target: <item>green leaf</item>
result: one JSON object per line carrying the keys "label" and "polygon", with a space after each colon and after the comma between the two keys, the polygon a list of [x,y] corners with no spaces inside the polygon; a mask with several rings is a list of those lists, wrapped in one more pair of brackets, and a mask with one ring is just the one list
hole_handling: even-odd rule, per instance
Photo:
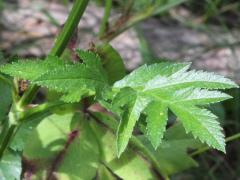
{"label": "green leaf", "polygon": [[11,148],[12,149],[17,152],[20,152],[24,150],[24,147],[26,143],[26,139],[30,136],[34,128],[36,128],[36,127],[43,118],[45,118],[45,115],[43,114],[37,118],[32,119],[28,121],[24,122],[20,125],[18,130],[16,134],[11,142],[10,146]]}
{"label": "green leaf", "polygon": [[9,84],[8,84],[4,81],[0,79],[0,101],[1,99],[0,104],[0,122],[4,119],[6,118],[11,106],[12,100],[11,88]]}
{"label": "green leaf", "polygon": [[117,147],[112,143],[116,141],[116,137],[113,133],[113,132],[103,127],[99,124],[98,125],[95,121],[91,121],[91,126],[99,142],[102,154],[101,155],[101,162],[103,162],[106,167],[111,170],[111,172],[121,179],[127,180],[131,180],[135,179],[140,180],[153,179],[157,179],[157,178],[154,173],[151,169],[149,163],[141,156],[133,150],[129,148],[122,155],[119,159],[117,153]]}
{"label": "green leaf", "polygon": [[[161,175],[167,179],[168,176],[182,171],[191,167],[195,167],[199,164],[188,154],[188,148],[195,149],[200,148],[206,146],[199,141],[194,139],[192,135],[186,134],[184,129],[181,123],[177,123],[172,126],[168,128],[164,136],[164,138],[160,146],[156,149],[152,146],[150,142],[143,136],[137,137],[137,139],[141,140],[137,142],[142,144],[140,146],[146,147],[148,152],[147,153],[151,155],[155,162],[156,162]],[[137,179],[140,178],[151,179],[153,178],[146,178],[142,173],[143,169],[146,170],[146,168],[138,169],[139,165],[139,161],[137,164],[132,164],[130,160],[125,159],[128,153],[135,151],[134,157],[138,157],[142,157],[136,150],[135,148],[131,149],[132,146],[128,147],[126,151],[122,154],[120,158],[116,158],[116,146],[112,145],[115,140],[110,138],[109,135],[114,136],[111,131],[107,131],[103,128],[100,132],[101,126],[94,123],[94,131],[102,143],[102,147],[104,152],[103,156],[105,159],[109,159],[108,168],[112,163],[111,159],[114,159],[114,162],[121,162],[122,166],[116,164],[116,170],[113,168],[109,168],[114,172],[120,168],[121,172],[126,172],[125,177],[119,176],[124,179],[129,177],[129,179],[136,179],[136,178],[130,176],[132,172],[137,172],[132,175],[140,175]],[[110,116],[105,115],[102,113],[93,113],[101,122],[109,127],[113,130],[117,130],[117,121]],[[125,171],[124,171],[124,167],[129,168]],[[145,171],[144,174],[148,174]],[[112,151],[109,150],[111,147]],[[136,136],[134,139],[136,141]],[[131,154],[129,156],[133,157]]]}
{"label": "green leaf", "polygon": [[133,90],[129,88],[130,89],[123,89],[123,91],[118,94],[114,100],[114,102],[115,104],[120,103],[126,99],[124,98],[128,98],[128,107],[123,113],[123,115],[120,122],[117,133],[117,139],[118,155],[120,156],[125,149],[131,136],[135,125],[140,116],[141,112],[142,112],[149,102],[149,100],[145,98],[138,94],[134,94],[134,92]]}
{"label": "green leaf", "polygon": [[136,123],[140,117],[141,113],[145,113],[147,118],[147,136],[155,148],[157,148],[161,142],[167,121],[167,115],[168,109],[174,112],[184,125],[186,132],[191,132],[195,138],[199,138],[202,142],[206,142],[209,146],[225,152],[224,136],[221,130],[220,126],[215,117],[208,111],[199,106],[201,106],[222,101],[232,97],[218,91],[211,91],[207,89],[225,89],[238,87],[234,82],[222,76],[201,71],[187,71],[189,67],[189,64],[181,63],[176,64],[166,63],[160,63],[147,66],[147,65],[142,66],[114,84],[113,91],[115,94],[112,99],[112,107],[108,110],[111,110],[121,118],[118,133],[118,139],[117,143],[119,155],[124,151],[130,138]]}
{"label": "green leaf", "polygon": [[64,62],[60,59],[56,57],[52,56],[49,56],[44,60],[37,59],[33,60],[19,60],[18,62],[14,62],[11,64],[6,64],[2,66],[1,65],[0,71],[11,76],[12,76],[28,80],[33,80],[46,73],[47,72],[52,71],[52,70],[60,67],[64,67]]}
{"label": "green leaf", "polygon": [[104,87],[107,83],[103,76],[94,70],[93,68],[85,66],[81,64],[76,64],[74,65],[70,65],[63,67],[65,68],[56,69],[46,73],[40,77],[34,80],[33,83],[43,86],[47,87],[47,88],[56,90],[60,92],[69,92],[78,90],[83,88],[90,89],[88,90],[94,92],[96,88],[100,88]]}
{"label": "green leaf", "polygon": [[5,65],[0,68],[0,71],[6,74],[24,79],[30,80],[34,84],[50,88],[48,89],[67,94],[61,99],[70,102],[78,102],[83,94],[89,96],[96,94],[100,95],[102,91],[104,91],[108,85],[107,79],[104,71],[101,65],[100,58],[95,54],[91,52],[78,50],[79,56],[83,59],[83,63],[79,63],[73,64],[69,62],[65,62],[58,58],[53,56],[49,56],[46,60],[30,61],[20,61],[16,63],[10,64]]}
{"label": "green leaf", "polygon": [[96,51],[99,55],[101,58],[103,62],[103,67],[105,70],[107,74],[109,81],[110,84],[112,84],[117,81],[121,79],[125,76],[126,72],[125,71],[125,67],[122,59],[119,53],[109,44],[104,44],[100,46],[98,46]]}
{"label": "green leaf", "polygon": [[80,49],[76,49],[78,50],[76,51],[78,55],[84,63],[85,63],[89,66],[92,67],[97,68],[101,67],[101,60],[99,56],[95,53],[90,51],[84,51]]}
{"label": "green leaf", "polygon": [[167,123],[168,115],[168,110],[167,106],[160,102],[154,102],[150,104],[149,105],[146,110],[147,116],[147,135],[148,137],[155,149],[158,147],[161,142],[162,137],[163,139],[163,134],[165,131]]}
{"label": "green leaf", "polygon": [[174,104],[174,102],[183,103],[191,103],[197,105],[202,105],[206,104],[215,103],[226,100],[232,98],[230,95],[217,91],[209,91],[205,89],[200,89],[198,88],[194,89],[190,88],[186,88],[172,93],[171,98],[171,100]]}
{"label": "green leaf", "polygon": [[78,91],[74,91],[67,94],[64,94],[60,99],[65,102],[71,103],[74,102],[78,99],[78,100],[82,99],[83,96],[89,93],[88,92],[88,91],[84,89],[79,89]]}
{"label": "green leaf", "polygon": [[11,151],[6,151],[2,159],[1,158],[0,167],[0,179],[3,180],[20,180],[21,173],[22,169],[21,164],[21,159],[20,155],[15,152]]}
{"label": "green leaf", "polygon": [[230,80],[222,76],[211,73],[201,71],[197,71],[193,70],[192,71],[186,72],[177,72],[168,77],[160,75],[157,76],[147,83],[145,87],[145,91],[150,90],[158,89],[169,88],[179,89],[189,87],[199,88],[216,89],[227,89],[231,88],[238,87],[237,84]]}
{"label": "green leaf", "polygon": [[129,87],[135,88],[143,86],[150,80],[159,75],[162,76],[169,76],[174,73],[180,71],[184,71],[188,69],[190,65],[189,63],[175,63],[177,64],[169,63],[159,63],[157,64],[153,64],[149,66],[148,65],[144,65],[134,71],[128,75],[123,78],[122,80],[118,81],[114,84],[114,87],[118,88]]}
{"label": "green leaf", "polygon": [[98,173],[97,177],[99,177],[96,179],[101,180],[116,180],[116,179],[112,173],[111,175],[111,172],[103,165],[102,165],[98,168],[98,172],[97,175]]}
{"label": "green leaf", "polygon": [[206,142],[208,145],[213,147],[221,151],[225,152],[225,145],[224,134],[222,133],[222,129],[218,121],[216,116],[207,110],[185,104],[176,104],[171,106],[171,110],[179,117],[187,133],[191,131],[194,137],[198,137],[202,142]]}
{"label": "green leaf", "polygon": [[[93,179],[96,175],[99,159],[99,153],[98,144],[91,130],[87,121],[83,119],[82,114],[66,114],[64,115],[53,115],[46,118],[33,130],[28,139],[24,149],[23,156],[25,160],[24,163],[30,168],[25,170],[24,174],[26,176],[31,174],[32,178],[41,179],[46,179],[46,177],[57,177],[60,179]],[[35,168],[37,170],[33,172],[31,168]]]}

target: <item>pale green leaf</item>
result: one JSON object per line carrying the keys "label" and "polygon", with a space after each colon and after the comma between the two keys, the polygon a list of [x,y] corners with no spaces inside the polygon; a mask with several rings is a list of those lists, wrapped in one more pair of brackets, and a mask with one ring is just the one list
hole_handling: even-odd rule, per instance
{"label": "pale green leaf", "polygon": [[207,143],[208,145],[213,147],[221,151],[225,152],[225,144],[224,135],[222,131],[222,129],[218,121],[217,122],[217,117],[209,111],[205,109],[203,109],[185,104],[175,104],[170,107],[173,112],[177,115],[183,124],[184,128],[185,128],[187,133],[190,132],[194,135],[193,136],[198,138],[203,142]]}
{"label": "pale green leaf", "polygon": [[190,64],[186,63],[175,63],[177,64],[169,63],[157,63],[159,64],[154,64],[149,66],[145,65],[142,66],[125,77],[121,80],[116,82],[114,85],[114,87],[118,88],[129,87],[135,87],[135,88],[143,86],[150,80],[151,80],[158,75],[165,76],[169,76],[174,73],[180,71],[185,71],[189,68]]}
{"label": "pale green leaf", "polygon": [[2,159],[1,158],[0,167],[0,179],[3,180],[20,180],[21,173],[22,169],[21,164],[21,157],[18,153],[11,151],[6,151]]}
{"label": "pale green leaf", "polygon": [[[116,97],[123,97],[116,103],[112,103],[111,110],[115,111],[117,108],[119,112],[126,112],[123,114],[116,113],[121,116],[119,136],[121,140],[117,147],[125,147],[119,152],[122,152],[126,146],[135,125],[142,112],[144,110],[138,107],[142,104],[137,101],[140,96],[144,99],[146,104],[142,105],[148,110],[145,113],[147,117],[147,134],[154,147],[157,148],[161,141],[166,124],[167,118],[167,113],[168,109],[172,110],[183,123],[187,132],[191,132],[197,138],[211,146],[219,150],[224,151],[225,146],[223,133],[221,132],[221,128],[215,117],[208,111],[197,106],[200,106],[218,102],[231,98],[229,95],[218,91],[211,91],[208,89],[225,89],[238,87],[236,83],[222,76],[211,73],[200,71],[187,71],[189,67],[189,64],[182,64],[160,63],[161,64],[145,65],[137,69],[121,80],[116,82],[114,85],[114,91],[117,95],[113,99],[114,102]],[[123,93],[123,90],[127,87],[132,88],[131,93],[127,92]],[[163,119],[158,116],[159,112],[164,114]],[[152,103],[159,104],[159,108],[157,105],[153,106]]]}
{"label": "pale green leaf", "polygon": [[193,70],[192,71],[186,72],[177,72],[168,77],[160,75],[157,76],[148,82],[145,87],[145,91],[150,90],[158,89],[169,88],[179,89],[189,87],[199,88],[216,89],[225,89],[234,88],[238,87],[238,85],[232,81],[222,76],[211,73],[201,71],[197,71]]}
{"label": "pale green leaf", "polygon": [[73,65],[68,65],[63,68],[57,69],[51,71],[46,73],[35,80],[34,81],[36,84],[47,87],[47,88],[56,90],[62,92],[67,92],[73,90],[77,90],[81,88],[87,88],[90,90],[94,91],[96,89],[94,88],[99,88],[103,87],[106,83],[106,81],[103,76],[95,71],[91,68],[89,66],[89,68],[81,64],[77,64]]}
{"label": "pale green leaf", "polygon": [[166,105],[160,102],[154,102],[150,103],[145,111],[146,111],[147,115],[147,135],[148,137],[155,149],[158,147],[161,142],[164,133],[166,128],[168,116],[168,109]]}
{"label": "pale green leaf", "polygon": [[97,175],[97,179],[100,180],[117,180],[117,179],[104,165],[100,165],[98,169]]}
{"label": "pale green leaf", "polygon": [[99,97],[104,88],[109,85],[104,71],[101,65],[101,61],[98,55],[92,52],[88,51],[84,51],[78,50],[79,55],[82,59],[84,63],[76,63],[74,64],[70,62],[64,61],[56,57],[52,56],[47,57],[45,60],[25,61],[21,61],[11,64],[7,64],[1,67],[0,66],[0,71],[6,74],[24,79],[30,80],[31,83],[46,87],[52,90],[63,93],[67,94],[62,98],[68,102],[76,102],[80,100],[82,94],[87,93],[88,95],[92,95],[97,94]]}
{"label": "pale green leaf", "polygon": [[208,91],[210,90],[195,88],[197,89],[187,88],[177,91],[176,90],[173,94],[172,92],[172,97],[169,99],[173,102],[172,103],[176,102],[181,103],[191,103],[197,105],[202,105],[206,104],[215,103],[226,100],[232,98],[230,95],[223,93],[219,91]]}
{"label": "pale green leaf", "polygon": [[54,69],[65,66],[64,65],[64,62],[60,59],[56,57],[52,56],[49,56],[44,60],[37,59],[33,60],[20,60],[17,62],[13,62],[12,64],[8,64],[1,66],[0,71],[6,74],[23,79],[29,80],[33,80],[45,73]]}
{"label": "pale green leaf", "polygon": [[150,96],[154,99],[165,102],[166,104],[181,103],[190,103],[196,105],[203,105],[215,103],[226,100],[231,98],[232,97],[228,95],[219,91],[210,91],[205,89],[193,88],[185,88],[183,89],[178,90],[164,89],[160,89],[152,91],[146,91],[143,93],[147,96]]}
{"label": "pale green leaf", "polygon": [[135,125],[141,114],[141,113],[145,108],[148,105],[149,101],[147,98],[143,97],[140,95],[136,95],[136,97],[133,101],[129,102],[129,108],[125,110],[122,117],[120,121],[119,127],[117,133],[117,140],[118,154],[119,156],[123,153],[126,148],[133,131]]}

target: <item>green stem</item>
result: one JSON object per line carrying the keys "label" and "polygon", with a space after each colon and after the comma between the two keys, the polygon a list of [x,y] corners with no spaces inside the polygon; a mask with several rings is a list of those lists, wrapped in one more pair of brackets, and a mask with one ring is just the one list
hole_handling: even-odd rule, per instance
{"label": "green stem", "polygon": [[[71,11],[61,32],[58,36],[55,43],[54,42],[54,46],[51,51],[50,54],[60,57],[64,51],[67,46],[68,43],[71,38],[72,35],[77,27],[82,16],[86,8],[89,1],[90,0],[75,0],[75,2]],[[21,107],[31,102],[35,96],[39,88],[35,85],[33,85],[26,91],[22,97],[19,102],[20,102],[19,106]]]}
{"label": "green stem", "polygon": [[[206,147],[203,147],[190,154],[190,156],[195,156],[203,153],[211,149],[212,148],[208,146],[204,146]],[[240,139],[240,133],[236,133],[238,134],[235,134],[226,138],[226,142],[228,142],[238,139]]]}
{"label": "green stem", "polygon": [[67,46],[68,43],[78,25],[81,18],[86,8],[89,1],[90,0],[75,0],[75,2],[71,11],[63,28],[63,29],[57,38],[55,44],[50,53],[51,54],[55,56],[61,56],[61,55]]}
{"label": "green stem", "polygon": [[152,16],[166,12],[172,8],[176,7],[177,6],[189,0],[181,0],[170,3],[170,2],[165,4],[161,6],[161,1],[155,2],[157,3],[145,9],[143,9],[143,11],[131,17],[122,25],[115,31],[113,33],[110,31],[112,33],[108,34],[106,33],[102,39],[103,41],[108,42],[110,41],[123,32],[140,22]]}
{"label": "green stem", "polygon": [[154,10],[154,7],[150,7],[143,12],[145,13],[140,13],[132,17],[121,27],[116,31],[115,32],[110,34],[106,34],[102,39],[102,41],[108,42],[110,41],[120,34],[133,26],[138,23],[146,19],[152,15]]}
{"label": "green stem", "polygon": [[[55,56],[61,56],[61,55],[65,49],[74,31],[77,27],[80,20],[86,8],[89,1],[90,0],[75,0],[75,2],[71,11],[68,17],[63,29],[59,35],[58,36],[53,48],[52,49],[50,53],[51,54]],[[17,105],[17,111],[22,109],[22,107],[31,102],[35,96],[39,88],[35,85],[33,85],[27,90],[19,101]],[[10,124],[5,136],[3,137],[3,141],[0,148],[0,159],[1,159],[4,152],[8,146],[16,131],[19,126],[19,124]],[[18,122],[22,119],[17,119],[17,123]],[[16,114],[20,112],[15,112]]]}
{"label": "green stem", "polygon": [[35,119],[39,117],[43,114],[47,115],[45,116],[52,114],[53,111],[54,113],[54,110],[61,108],[65,110],[68,109],[72,111],[74,111],[80,108],[81,108],[80,103],[71,103],[71,104],[59,101],[55,102],[51,102],[42,104],[32,108],[27,111],[24,112],[22,117],[20,119],[21,122],[25,121],[23,122],[29,121],[33,119]]}
{"label": "green stem", "polygon": [[0,160],[1,160],[5,151],[9,145],[11,141],[17,130],[18,126],[15,124],[13,124],[9,126],[8,129],[8,130],[6,134],[3,138],[3,140],[1,144],[0,151]]}
{"label": "green stem", "polygon": [[112,0],[106,0],[105,8],[104,13],[103,19],[102,20],[100,26],[99,34],[98,35],[100,39],[104,34],[106,32],[108,21],[110,15],[112,4]]}
{"label": "green stem", "polygon": [[35,85],[31,85],[23,95],[19,101],[18,104],[19,107],[21,108],[28,104],[33,100],[35,96],[38,91],[39,87]]}

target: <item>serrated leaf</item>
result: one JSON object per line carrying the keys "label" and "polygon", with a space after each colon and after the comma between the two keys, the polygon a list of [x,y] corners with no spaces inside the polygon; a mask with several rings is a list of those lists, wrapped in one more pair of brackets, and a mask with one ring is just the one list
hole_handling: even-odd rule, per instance
{"label": "serrated leaf", "polygon": [[232,98],[232,97],[226,94],[219,91],[210,91],[205,89],[193,88],[183,88],[185,89],[175,90],[171,89],[163,90],[165,89],[160,89],[152,91],[147,91],[143,93],[147,96],[151,96],[154,100],[155,99],[159,101],[163,101],[168,104],[179,103],[186,103],[196,105],[205,105],[215,103],[226,100]]}
{"label": "serrated leaf", "polygon": [[107,83],[104,77],[100,74],[96,72],[93,68],[85,66],[82,64],[77,64],[73,65],[68,65],[62,68],[59,68],[52,71],[46,73],[33,81],[35,83],[39,85],[47,87],[47,88],[56,90],[60,92],[68,92],[72,90],[75,91],[84,88],[88,88],[88,89],[93,91],[97,88],[101,88],[105,86]]}
{"label": "serrated leaf", "polygon": [[[224,152],[224,137],[219,124],[216,120],[217,118],[208,111],[198,106],[219,102],[231,98],[229,95],[216,91],[211,91],[207,89],[224,89],[238,87],[234,82],[222,76],[201,71],[187,71],[189,64],[179,64],[161,63],[148,66],[145,65],[134,71],[124,78],[114,84],[114,91],[117,92],[113,101],[114,102],[116,97],[122,97],[120,103],[112,103],[112,110],[122,111],[126,114],[118,114],[122,120],[120,124],[121,133],[119,133],[121,141],[118,141],[118,146],[121,150],[121,154],[126,146],[136,122],[140,116],[144,109],[134,106],[139,95],[145,100],[145,104],[142,106],[147,109],[144,111],[147,117],[147,136],[156,149],[161,141],[161,140],[167,119],[166,113],[168,109],[172,110],[180,119],[182,121],[187,132],[191,132],[197,138],[215,148]],[[123,89],[131,87],[131,93],[127,92],[123,93]],[[159,112],[163,112],[163,119],[158,117]],[[157,105],[153,106],[152,103],[160,104],[159,108]],[[129,104],[132,98],[134,98],[133,103]],[[133,120],[131,112],[135,115]]]}
{"label": "serrated leaf", "polygon": [[197,89],[187,88],[174,92],[172,95],[172,99],[171,97],[172,102],[185,103],[191,103],[197,105],[202,105],[206,104],[215,103],[226,100],[232,98],[230,95],[217,91],[208,91],[210,90],[195,88]]}
{"label": "serrated leaf", "polygon": [[84,51],[80,49],[77,49],[76,51],[78,55],[81,59],[85,63],[89,66],[92,67],[97,68],[101,67],[101,60],[99,56],[95,53],[90,51]]}
{"label": "serrated leaf", "polygon": [[77,98],[78,100],[83,99],[81,98],[89,92],[83,89],[81,90],[80,88],[78,91],[74,91],[70,93],[66,94],[65,94],[59,99],[65,102],[71,103],[76,102]]}
{"label": "serrated leaf", "polygon": [[189,87],[199,88],[216,89],[225,89],[234,88],[238,87],[237,84],[230,80],[222,76],[211,73],[201,71],[197,71],[193,70],[192,71],[186,72],[177,72],[168,77],[160,75],[157,76],[147,83],[145,87],[145,91],[150,90],[158,89],[169,88],[179,89]]}
{"label": "serrated leaf", "polygon": [[76,102],[80,100],[82,94],[86,94],[91,95],[96,94],[100,96],[102,91],[104,91],[108,85],[107,79],[104,71],[101,65],[101,61],[99,57],[93,52],[85,51],[78,50],[79,56],[83,59],[83,63],[78,63],[74,64],[69,62],[65,62],[57,57],[51,56],[47,57],[45,60],[31,61],[20,61],[16,63],[10,64],[5,65],[0,68],[0,71],[6,74],[24,79],[30,80],[31,83],[46,87],[52,90],[63,93],[67,94],[62,98],[68,102]]}
{"label": "serrated leaf", "polygon": [[194,137],[198,137],[202,142],[206,142],[208,145],[213,147],[223,152],[225,152],[225,144],[224,135],[222,131],[223,130],[217,120],[217,117],[209,111],[205,109],[202,109],[197,107],[191,106],[184,104],[180,104],[176,105],[176,104],[171,106],[171,110],[179,117],[187,133],[190,132],[192,133]]}
{"label": "serrated leaf", "polygon": [[158,75],[164,76],[168,76],[176,72],[181,71],[185,71],[189,68],[190,64],[188,63],[175,63],[177,64],[169,63],[157,63],[159,64],[155,64],[148,66],[149,65],[144,65],[139,68],[123,78],[122,80],[118,81],[114,84],[114,87],[118,88],[129,87],[133,87],[131,88],[144,86],[144,84]]}
{"label": "serrated leaf", "polygon": [[13,62],[12,64],[8,64],[1,66],[0,71],[11,76],[12,76],[28,80],[33,80],[37,78],[43,74],[54,69],[65,66],[64,65],[64,62],[58,58],[54,56],[49,56],[44,60],[37,59],[33,60],[20,60],[17,62]]}
{"label": "serrated leaf", "polygon": [[[122,118],[121,118],[117,133],[117,139],[118,155],[120,156],[124,151],[132,134],[134,127],[142,112],[148,104],[149,102],[149,100],[141,96],[142,95],[135,94],[135,98],[131,98],[131,101],[128,102],[129,106],[124,112]],[[125,96],[129,95],[130,94],[125,94]]]}
{"label": "serrated leaf", "polygon": [[167,123],[168,115],[168,109],[166,105],[160,102],[152,102],[152,103],[148,105],[147,109],[145,110],[147,114],[147,135],[153,146],[156,149],[159,145],[160,144],[163,137],[163,133],[165,132]]}

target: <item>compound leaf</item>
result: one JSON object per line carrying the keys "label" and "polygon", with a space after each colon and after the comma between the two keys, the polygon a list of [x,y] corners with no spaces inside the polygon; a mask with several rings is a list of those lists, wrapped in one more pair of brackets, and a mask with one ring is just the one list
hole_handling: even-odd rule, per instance
{"label": "compound leaf", "polygon": [[[116,93],[113,99],[112,108],[110,109],[126,112],[121,114],[115,113],[119,115],[121,120],[119,126],[117,143],[120,155],[126,147],[134,127],[140,117],[141,113],[145,112],[147,119],[147,136],[156,150],[159,145],[164,133],[167,121],[167,113],[169,108],[182,122],[186,131],[192,133],[194,137],[221,151],[225,152],[225,147],[224,136],[221,127],[217,121],[217,117],[207,110],[202,108],[201,106],[222,101],[231,98],[231,96],[212,89],[225,89],[238,87],[236,83],[222,76],[211,73],[200,71],[187,71],[190,64],[182,63],[173,64],[169,63],[158,63],[160,64],[145,65],[134,71],[121,80],[116,82],[113,89]],[[123,89],[127,90],[127,88],[131,89],[131,93],[127,92],[123,93]],[[119,99],[118,103],[114,103],[115,99]]]}
{"label": "compound leaf", "polygon": [[31,81],[31,83],[46,87],[52,90],[63,93],[67,94],[61,99],[68,102],[75,102],[80,100],[83,95],[87,95],[100,94],[100,91],[103,91],[108,84],[106,76],[101,64],[100,58],[94,52],[78,50],[78,54],[83,61],[83,63],[79,63],[73,64],[74,63],[64,61],[58,58],[53,56],[49,56],[44,60],[39,60],[31,61],[29,60],[25,61],[21,61],[14,63],[5,65],[0,68],[0,71],[6,74]]}

